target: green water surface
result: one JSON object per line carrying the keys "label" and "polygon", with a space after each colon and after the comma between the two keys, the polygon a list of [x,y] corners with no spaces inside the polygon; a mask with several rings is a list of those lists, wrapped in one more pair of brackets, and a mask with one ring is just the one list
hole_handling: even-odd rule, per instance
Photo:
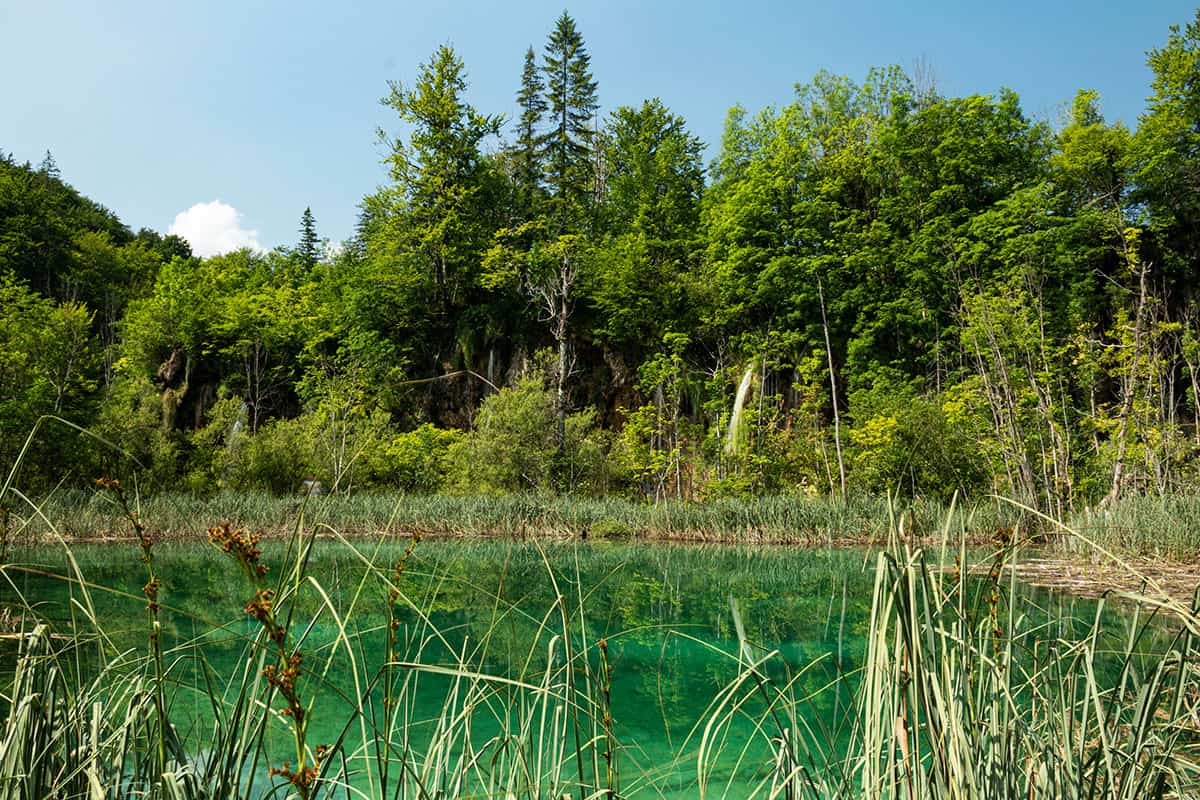
{"label": "green water surface", "polygon": [[[860,550],[679,546],[637,543],[528,544],[491,542],[425,541],[417,546],[402,575],[398,634],[406,657],[432,664],[456,664],[453,652],[466,652],[479,672],[526,681],[543,669],[547,641],[561,632],[561,607],[570,615],[569,635],[595,667],[597,640],[604,638],[612,667],[611,706],[624,794],[642,797],[696,797],[696,747],[713,698],[738,675],[738,643],[731,606],[735,602],[756,653],[777,651],[766,672],[781,682],[799,673],[790,690],[803,698],[808,733],[834,757],[850,732],[857,669],[864,659],[874,576],[874,557]],[[308,626],[302,646],[309,673],[302,690],[317,698],[310,720],[310,743],[335,742],[365,681],[354,682],[352,664],[332,647],[342,621],[355,644],[360,675],[372,675],[386,653],[387,590],[363,561],[387,568],[402,556],[406,541],[354,542],[318,541],[306,568],[325,593],[302,587],[295,608],[295,631]],[[202,750],[208,700],[187,688],[203,684],[200,652],[219,680],[239,673],[257,625],[243,610],[253,590],[229,558],[206,544],[160,544],[155,551],[156,570],[162,581],[163,631],[176,690],[172,717]],[[132,544],[73,546],[79,570],[93,586],[84,597],[80,587],[54,576],[71,572],[63,548],[24,551],[0,600],[12,603],[17,591],[43,615],[63,622],[92,608],[114,648],[146,649],[147,613],[141,593],[146,575]],[[710,796],[734,796],[770,769],[770,731],[754,725],[756,710],[750,706],[732,722],[726,746],[708,760]],[[1061,629],[1085,628],[1093,621],[1094,603],[1042,592],[1038,602]],[[412,740],[421,742],[420,719],[436,719],[444,704],[451,679],[432,675],[420,683]],[[483,713],[474,737],[493,736],[501,723]],[[284,545],[267,543],[265,558],[277,574]]]}

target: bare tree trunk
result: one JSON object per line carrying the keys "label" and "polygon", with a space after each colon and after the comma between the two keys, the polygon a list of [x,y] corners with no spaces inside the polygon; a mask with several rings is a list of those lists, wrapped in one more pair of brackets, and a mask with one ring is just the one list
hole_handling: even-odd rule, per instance
{"label": "bare tree trunk", "polygon": [[1037,299],[1037,353],[1026,348],[1026,367],[1030,383],[1034,390],[1040,415],[1045,421],[1049,440],[1050,474],[1047,475],[1045,441],[1039,428],[1039,439],[1043,444],[1043,473],[1048,502],[1053,505],[1059,519],[1064,517],[1064,500],[1070,504],[1073,491],[1070,470],[1069,440],[1066,432],[1070,429],[1065,425],[1060,429],[1055,413],[1055,398],[1053,380],[1043,381],[1040,376],[1052,376],[1057,370],[1052,367],[1046,332],[1043,295],[1039,288],[1030,286],[1030,294]]}
{"label": "bare tree trunk", "polygon": [[558,365],[556,379],[555,410],[556,418],[556,442],[560,455],[565,451],[566,382],[568,355],[568,344],[565,333],[565,320],[557,328],[562,332],[558,334]]}
{"label": "bare tree trunk", "polygon": [[671,435],[672,441],[672,451],[675,464],[676,497],[682,499],[684,495],[682,476],[682,455],[679,437],[679,425],[681,410],[682,377],[678,359],[675,363],[674,378],[673,409]]}
{"label": "bare tree trunk", "polygon": [[1189,359],[1186,362],[1188,368],[1192,391],[1193,421],[1193,434],[1196,444],[1200,445],[1200,367]]}
{"label": "bare tree trunk", "polygon": [[[975,356],[977,371],[982,380],[995,425],[1010,485],[1023,492],[1027,501],[1037,502],[1038,494],[1032,466],[1024,445],[1024,430],[1021,424],[1008,361],[996,336],[994,319],[987,311],[986,303],[980,303],[981,315],[977,320],[990,352],[986,356],[982,349],[979,335],[972,334],[971,338]],[[973,316],[976,312],[968,310],[966,314]],[[996,371],[995,380],[992,376],[993,367]]]}
{"label": "bare tree trunk", "polygon": [[247,384],[247,399],[250,410],[250,429],[252,433],[257,432],[261,421],[261,410],[273,388],[271,385],[263,385],[266,381],[268,353],[262,342],[261,338],[256,337],[253,343],[244,355],[244,362]]}
{"label": "bare tree trunk", "polygon": [[838,462],[840,489],[842,500],[846,497],[847,486],[845,469],[840,434],[840,416],[834,364],[822,282],[818,275],[818,288],[830,384],[834,423],[836,457]]}

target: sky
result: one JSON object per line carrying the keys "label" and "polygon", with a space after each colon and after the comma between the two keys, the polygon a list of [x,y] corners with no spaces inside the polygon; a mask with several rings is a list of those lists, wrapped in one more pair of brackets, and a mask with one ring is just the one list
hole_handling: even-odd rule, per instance
{"label": "sky", "polygon": [[[515,94],[526,47],[539,51],[564,5],[558,2],[464,2],[460,0],[346,0],[340,3],[206,0],[200,3],[62,0],[0,0],[0,75],[5,76],[0,108],[0,151],[37,163],[49,149],[66,180],[131,226],[184,234],[202,255],[245,246],[264,249],[295,244],[301,213],[311,206],[320,235],[336,242],[351,236],[360,199],[387,180],[376,130],[400,131],[394,113],[380,105],[390,79],[408,84],[440,44],[451,44],[467,64],[470,102],[482,112],[516,116]],[[590,53],[603,111],[658,96],[716,153],[726,112],[735,103],[754,111],[790,101],[794,88],[822,68],[860,81],[872,65],[931,66],[943,94],[994,93],[1004,86],[1017,91],[1028,115],[1055,121],[1080,87],[1097,89],[1107,116],[1135,125],[1150,89],[1145,51],[1164,44],[1171,24],[1186,24],[1195,14],[1197,0],[1146,0],[1135,5],[1091,0],[746,0],[601,0],[568,4]]]}

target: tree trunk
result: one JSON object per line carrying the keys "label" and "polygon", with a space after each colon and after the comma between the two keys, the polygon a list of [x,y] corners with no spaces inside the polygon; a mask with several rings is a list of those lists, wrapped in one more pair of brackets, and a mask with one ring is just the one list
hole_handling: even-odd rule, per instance
{"label": "tree trunk", "polygon": [[[560,456],[565,450],[565,431],[566,399],[565,390],[568,354],[568,345],[564,331],[559,335],[558,346],[558,366],[556,380],[555,411],[556,417],[556,442]],[[565,321],[560,324],[560,328],[565,328]]]}
{"label": "tree trunk", "polygon": [[840,416],[833,356],[822,283],[818,276],[818,288],[829,375],[834,422],[835,444],[836,456],[838,464],[841,498],[845,500],[847,488],[846,476],[840,436]]}
{"label": "tree trunk", "polygon": [[1102,501],[1100,507],[1106,507],[1119,499],[1125,478],[1127,449],[1127,437],[1140,363],[1144,321],[1148,292],[1147,280],[1148,266],[1143,264],[1139,273],[1139,292],[1137,308],[1135,312],[1133,336],[1133,353],[1123,378],[1123,398],[1118,420],[1117,449],[1113,470],[1113,477],[1110,491]]}

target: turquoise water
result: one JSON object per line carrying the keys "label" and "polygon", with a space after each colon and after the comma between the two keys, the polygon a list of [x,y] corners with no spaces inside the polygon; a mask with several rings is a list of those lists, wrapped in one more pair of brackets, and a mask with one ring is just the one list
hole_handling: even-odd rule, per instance
{"label": "turquoise water", "polygon": [[[873,584],[873,558],[860,551],[597,543],[539,546],[490,542],[426,541],[419,545],[405,567],[397,611],[401,660],[443,667],[459,667],[521,683],[537,683],[555,657],[549,653],[563,633],[562,608],[569,615],[566,636],[579,656],[573,674],[600,668],[597,640],[604,639],[612,668],[610,705],[624,795],[651,797],[696,797],[696,752],[715,697],[738,676],[738,641],[731,606],[736,603],[755,657],[775,650],[765,674],[781,684],[793,675],[792,695],[806,698],[803,722],[816,746],[835,756],[848,735],[857,669],[863,660]],[[406,542],[355,542],[358,554],[339,542],[317,542],[307,568],[325,594],[306,583],[296,597],[293,636],[303,635],[306,673],[300,693],[316,698],[310,721],[309,743],[334,743],[351,719],[356,697],[380,709],[382,692],[367,690],[386,659],[387,589],[363,561],[387,567],[400,557]],[[164,636],[175,691],[172,717],[200,751],[212,716],[207,699],[188,688],[203,682],[200,654],[220,680],[239,674],[258,626],[242,610],[254,592],[227,556],[204,544],[163,544],[156,549]],[[47,574],[68,573],[64,551],[51,548],[19,554],[27,569],[10,570],[6,596],[17,591],[44,616],[64,621],[91,606],[115,649],[145,650],[147,614],[141,592],[146,577],[134,546],[78,545],[72,552],[91,588],[85,600],[79,586]],[[755,725],[764,708],[750,683],[740,694],[747,704],[730,719],[725,745],[704,759],[711,796],[736,796],[770,769],[770,730]],[[415,748],[427,747],[454,683],[447,675],[427,673],[411,680],[406,735]],[[518,704],[522,690],[498,684],[491,704],[474,711],[471,741],[481,745],[516,723],[502,718],[505,704]],[[1092,623],[1095,604],[1041,591],[1038,601],[1064,634]],[[267,544],[265,558],[277,575],[283,545]],[[343,629],[353,643],[354,663],[336,643]],[[282,723],[270,743],[287,753]]]}

